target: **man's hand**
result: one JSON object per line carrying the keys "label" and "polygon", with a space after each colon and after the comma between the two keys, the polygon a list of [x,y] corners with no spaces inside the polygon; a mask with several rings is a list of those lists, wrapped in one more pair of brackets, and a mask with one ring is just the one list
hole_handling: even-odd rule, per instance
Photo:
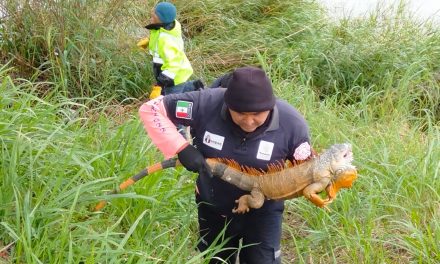
{"label": "man's hand", "polygon": [[193,172],[197,172],[202,177],[207,176],[210,178],[214,177],[213,176],[210,168],[202,154],[193,146],[189,144],[188,146],[187,146],[182,150],[178,153],[178,158],[181,164],[188,170]]}
{"label": "man's hand", "polygon": [[171,87],[175,86],[174,81],[174,79],[172,79],[162,73],[160,73],[157,77],[157,82],[160,86],[165,88],[170,87]]}

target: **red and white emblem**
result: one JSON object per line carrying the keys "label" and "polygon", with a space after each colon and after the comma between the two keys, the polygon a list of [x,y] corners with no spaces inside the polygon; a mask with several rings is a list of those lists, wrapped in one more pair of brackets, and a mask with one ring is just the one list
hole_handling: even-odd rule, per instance
{"label": "red and white emblem", "polygon": [[311,154],[311,147],[309,143],[307,142],[305,142],[301,144],[295,149],[294,155],[293,155],[295,160],[304,160],[308,158]]}

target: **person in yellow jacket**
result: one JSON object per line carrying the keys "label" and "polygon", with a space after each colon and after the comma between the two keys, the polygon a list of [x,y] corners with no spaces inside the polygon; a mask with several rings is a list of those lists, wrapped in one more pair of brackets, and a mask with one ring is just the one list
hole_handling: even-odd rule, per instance
{"label": "person in yellow jacket", "polygon": [[145,27],[150,31],[150,36],[139,41],[137,45],[141,48],[147,49],[153,58],[153,73],[157,83],[154,85],[150,94],[150,99],[154,99],[160,95],[164,95],[172,93],[178,93],[201,88],[196,86],[204,86],[200,82],[196,83],[194,88],[194,83],[185,84],[189,79],[194,71],[184,51],[184,43],[182,38],[181,25],[176,19],[176,8],[173,4],[166,2],[159,2],[151,11],[150,24]]}

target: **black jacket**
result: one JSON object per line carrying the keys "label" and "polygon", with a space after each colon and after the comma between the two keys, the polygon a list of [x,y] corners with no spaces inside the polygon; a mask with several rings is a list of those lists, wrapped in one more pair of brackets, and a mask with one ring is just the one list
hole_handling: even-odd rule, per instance
{"label": "black jacket", "polygon": [[[169,119],[176,124],[191,126],[194,139],[193,143],[206,158],[224,158],[231,159],[243,165],[267,171],[269,164],[283,164],[288,159],[292,161],[295,149],[304,142],[310,143],[309,130],[307,123],[299,112],[285,101],[278,100],[267,121],[253,133],[246,133],[233,123],[223,99],[223,95],[226,89],[218,88],[172,95],[164,97],[164,102]],[[207,183],[201,181],[200,176],[197,181],[199,189],[203,188],[205,193],[211,193],[212,197],[202,197],[202,200],[212,202],[218,212],[228,215],[235,206],[235,200],[246,192],[216,177]],[[176,113],[176,105],[181,104],[190,106],[190,114],[181,119]],[[283,209],[283,202],[266,201],[260,210]]]}

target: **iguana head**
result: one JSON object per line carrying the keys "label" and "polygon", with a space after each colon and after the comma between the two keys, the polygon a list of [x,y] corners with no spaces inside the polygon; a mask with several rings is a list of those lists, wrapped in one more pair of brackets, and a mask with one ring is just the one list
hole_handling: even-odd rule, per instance
{"label": "iguana head", "polygon": [[336,189],[345,188],[350,188],[353,182],[357,177],[357,172],[356,168],[353,164],[352,166],[353,156],[351,144],[347,143],[337,144],[332,145],[329,149],[323,152],[320,156],[320,168],[329,171],[331,175],[331,179]]}

